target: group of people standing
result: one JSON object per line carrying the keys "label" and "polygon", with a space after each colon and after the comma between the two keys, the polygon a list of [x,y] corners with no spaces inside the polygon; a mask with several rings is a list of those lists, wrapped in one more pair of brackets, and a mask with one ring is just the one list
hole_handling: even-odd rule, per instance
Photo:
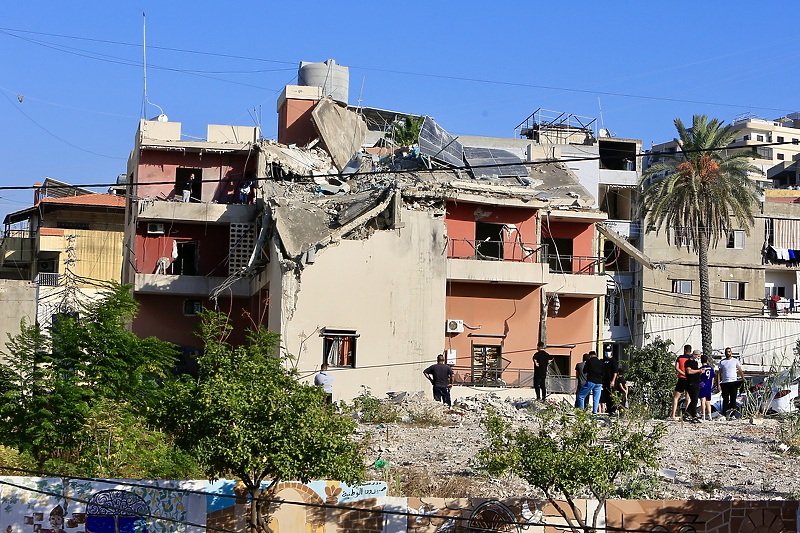
{"label": "group of people standing", "polygon": [[[737,359],[733,357],[732,348],[725,348],[725,354],[717,370],[712,367],[710,357],[699,350],[693,351],[691,345],[686,344],[682,355],[678,356],[675,362],[675,368],[677,375],[677,380],[673,397],[671,416],[667,420],[679,420],[677,415],[679,403],[682,396],[687,399],[682,420],[695,423],[705,420],[711,420],[712,408],[711,399],[712,391],[718,385],[722,394],[722,416],[730,416],[737,408],[736,397],[744,375],[741,365]],[[699,417],[697,411],[699,399],[701,412]]]}
{"label": "group of people standing", "polygon": [[597,352],[593,350],[584,355],[582,361],[576,364],[575,368],[577,383],[575,407],[582,409],[586,407],[586,400],[591,393],[593,402],[592,414],[598,414],[605,413],[612,414],[627,405],[628,386],[624,376],[625,369],[621,367],[610,349],[606,348],[603,359],[598,359]]}

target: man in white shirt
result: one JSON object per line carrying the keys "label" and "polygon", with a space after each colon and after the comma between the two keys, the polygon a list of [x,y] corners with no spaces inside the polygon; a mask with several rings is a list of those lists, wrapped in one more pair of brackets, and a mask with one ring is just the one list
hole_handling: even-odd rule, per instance
{"label": "man in white shirt", "polygon": [[717,377],[721,390],[723,403],[722,408],[722,412],[723,416],[729,416],[731,411],[737,408],[736,398],[741,382],[744,378],[742,367],[738,360],[732,356],[732,349],[729,347],[725,349],[725,358],[720,362]]}
{"label": "man in white shirt", "polygon": [[314,377],[314,385],[321,386],[326,394],[326,404],[332,404],[332,386],[333,380],[332,376],[328,371],[328,364],[323,363],[320,368],[320,372]]}

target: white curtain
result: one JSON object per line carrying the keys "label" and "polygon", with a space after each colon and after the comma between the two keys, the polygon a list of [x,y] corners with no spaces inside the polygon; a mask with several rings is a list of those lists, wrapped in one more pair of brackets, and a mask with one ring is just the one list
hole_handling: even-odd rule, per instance
{"label": "white curtain", "polygon": [[777,219],[773,219],[774,247],[795,250],[800,250],[800,220]]}

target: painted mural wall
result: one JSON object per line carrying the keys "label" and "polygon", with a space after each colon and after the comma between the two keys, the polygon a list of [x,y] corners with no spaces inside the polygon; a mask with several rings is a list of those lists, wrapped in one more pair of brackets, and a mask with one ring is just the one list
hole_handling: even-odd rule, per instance
{"label": "painted mural wall", "polygon": [[[10,533],[199,533],[206,531],[237,532],[246,530],[247,497],[244,487],[235,481],[137,481],[111,480],[107,482],[54,478],[0,477],[0,530]],[[495,531],[549,533],[565,531],[566,521],[548,501],[527,498],[497,499],[388,498],[386,482],[372,481],[353,487],[334,481],[314,481],[309,483],[285,482],[277,486],[275,502],[270,509],[270,532],[342,533],[355,531],[374,533],[418,533]],[[788,533],[798,531],[798,501],[653,501],[611,500],[600,510],[598,527],[626,531],[692,533]],[[579,501],[579,512],[585,516],[594,513],[594,501]]]}

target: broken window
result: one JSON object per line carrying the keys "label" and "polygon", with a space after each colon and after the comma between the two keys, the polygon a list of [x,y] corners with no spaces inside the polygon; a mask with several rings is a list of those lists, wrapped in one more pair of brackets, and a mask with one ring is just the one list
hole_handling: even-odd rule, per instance
{"label": "broken window", "polygon": [[176,241],[176,246],[177,256],[172,265],[172,274],[177,275],[198,275],[199,243],[194,241]]}
{"label": "broken window", "polygon": [[[188,192],[191,199],[195,201],[199,201],[201,197],[202,187],[202,169],[196,168],[177,168],[175,180],[175,196],[179,198],[184,196],[184,191]],[[183,201],[189,201],[188,199]]]}
{"label": "broken window", "polygon": [[472,383],[475,384],[492,386],[503,385],[502,374],[502,351],[501,346],[473,345],[472,356]]}
{"label": "broken window", "polygon": [[478,258],[488,258],[503,259],[503,224],[480,222],[476,222],[475,234],[476,248],[476,254]]}
{"label": "broken window", "polygon": [[355,368],[356,364],[356,348],[357,340],[359,336],[355,330],[346,330],[326,328],[322,330],[323,344],[323,363],[333,367],[344,367]]}

